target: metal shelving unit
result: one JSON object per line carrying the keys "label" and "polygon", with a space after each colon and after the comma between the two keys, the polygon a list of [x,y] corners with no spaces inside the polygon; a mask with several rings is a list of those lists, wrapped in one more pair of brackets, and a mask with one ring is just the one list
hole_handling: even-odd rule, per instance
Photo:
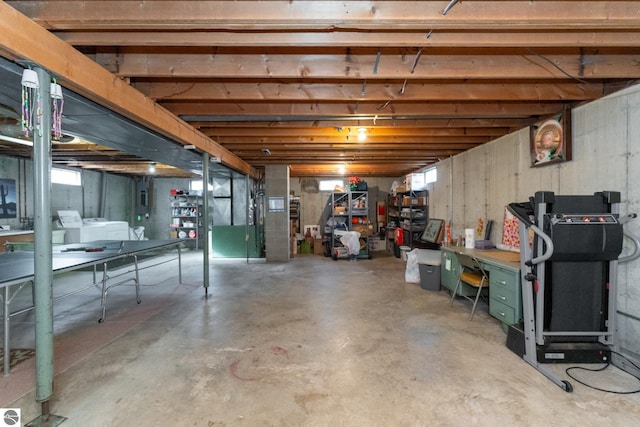
{"label": "metal shelving unit", "polygon": [[332,193],[331,200],[331,207],[333,227],[329,243],[331,256],[335,259],[348,257],[346,250],[340,241],[340,237],[347,231],[358,231],[360,235],[361,248],[357,258],[363,259],[367,259],[371,257],[369,242],[369,196],[367,191],[352,191],[343,193],[337,192]]}
{"label": "metal shelving unit", "polygon": [[202,214],[203,198],[199,195],[191,195],[186,192],[181,194],[171,194],[170,199],[171,221],[170,226],[172,238],[176,238],[187,239],[194,242],[195,249],[198,249],[201,233],[202,223],[201,218]]}

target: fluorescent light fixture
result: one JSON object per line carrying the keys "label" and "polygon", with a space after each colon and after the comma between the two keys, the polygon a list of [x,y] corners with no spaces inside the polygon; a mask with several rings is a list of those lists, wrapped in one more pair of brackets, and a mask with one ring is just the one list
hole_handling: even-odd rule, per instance
{"label": "fluorescent light fixture", "polygon": [[195,145],[184,145],[183,148],[185,149],[192,150],[196,148]]}
{"label": "fluorescent light fixture", "polygon": [[33,146],[33,142],[31,141],[7,136],[3,135],[0,135],[0,140],[4,140],[5,141],[19,144],[29,146]]}

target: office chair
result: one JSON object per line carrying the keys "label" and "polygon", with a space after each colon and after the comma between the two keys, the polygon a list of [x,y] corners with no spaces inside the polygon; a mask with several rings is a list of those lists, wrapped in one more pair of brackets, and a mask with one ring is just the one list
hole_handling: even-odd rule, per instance
{"label": "office chair", "polygon": [[471,314],[469,321],[473,318],[479,298],[484,288],[489,288],[489,281],[488,274],[475,257],[459,253],[456,253],[459,263],[461,267],[461,271],[455,288],[453,292],[450,305],[452,306],[459,288],[462,287],[461,283],[465,283],[477,289],[477,292],[474,299],[470,296],[462,294],[462,296],[473,303]]}

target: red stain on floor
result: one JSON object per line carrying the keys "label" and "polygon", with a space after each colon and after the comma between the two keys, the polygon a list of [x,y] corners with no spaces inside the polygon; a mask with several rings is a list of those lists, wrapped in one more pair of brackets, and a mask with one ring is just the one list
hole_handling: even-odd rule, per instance
{"label": "red stain on floor", "polygon": [[238,372],[240,369],[240,364],[241,360],[236,360],[229,366],[229,370],[231,374],[233,377],[242,381],[258,381],[263,377],[257,376],[252,376],[244,375]]}
{"label": "red stain on floor", "polygon": [[276,355],[283,356],[287,358],[288,360],[289,356],[288,351],[285,349],[281,347],[277,346],[272,346],[271,348],[271,352]]}

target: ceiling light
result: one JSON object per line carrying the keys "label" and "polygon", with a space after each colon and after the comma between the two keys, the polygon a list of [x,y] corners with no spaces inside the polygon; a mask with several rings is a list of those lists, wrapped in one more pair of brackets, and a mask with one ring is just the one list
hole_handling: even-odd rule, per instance
{"label": "ceiling light", "polygon": [[0,140],[4,140],[5,141],[19,144],[29,146],[33,146],[33,142],[28,140],[25,140],[8,136],[2,135],[0,135]]}
{"label": "ceiling light", "polygon": [[270,150],[267,148],[266,148],[262,149],[262,151],[263,155],[268,156],[272,155],[271,154]]}
{"label": "ceiling light", "polygon": [[33,89],[39,88],[39,79],[36,71],[29,69],[24,69],[21,82],[22,86],[29,88],[35,88]]}
{"label": "ceiling light", "polygon": [[52,99],[56,99],[60,100],[63,99],[62,89],[60,85],[56,83],[52,82],[50,85],[50,96]]}
{"label": "ceiling light", "polygon": [[346,171],[346,169],[344,165],[341,165],[338,170],[340,174],[344,175]]}
{"label": "ceiling light", "polygon": [[363,127],[360,127],[358,130],[358,139],[359,141],[363,141],[367,139],[367,133],[366,135],[367,129]]}
{"label": "ceiling light", "polygon": [[154,174],[156,171],[156,162],[150,162],[149,164],[148,171],[149,173]]}

